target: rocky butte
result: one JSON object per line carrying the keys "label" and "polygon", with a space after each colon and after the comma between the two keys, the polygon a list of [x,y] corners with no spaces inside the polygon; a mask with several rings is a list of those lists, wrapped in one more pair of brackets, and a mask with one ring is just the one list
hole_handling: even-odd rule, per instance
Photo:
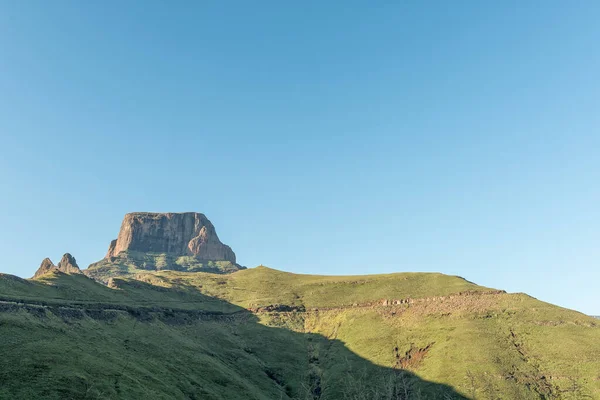
{"label": "rocky butte", "polygon": [[237,264],[235,254],[231,248],[220,241],[214,226],[205,215],[197,212],[167,213],[133,212],[125,215],[117,239],[111,241],[108,251],[104,259],[91,265],[84,273],[95,279],[106,282],[108,278],[117,275],[130,275],[136,273],[136,270],[158,270],[199,271],[221,273],[233,272],[244,268]]}
{"label": "rocky butte", "polygon": [[123,251],[133,251],[194,256],[204,260],[236,262],[235,255],[231,248],[220,241],[213,225],[204,214],[194,212],[178,213],[155,213],[139,212],[125,215],[118,237],[111,242],[106,258],[114,257]]}

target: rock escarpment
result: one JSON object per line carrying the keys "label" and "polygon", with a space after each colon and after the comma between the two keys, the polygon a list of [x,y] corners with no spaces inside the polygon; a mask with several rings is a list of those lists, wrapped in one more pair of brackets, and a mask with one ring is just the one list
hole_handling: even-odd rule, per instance
{"label": "rock escarpment", "polygon": [[135,251],[145,253],[162,253],[183,256],[193,256],[203,260],[212,261],[223,261],[236,262],[235,255],[231,248],[220,241],[213,225],[203,214],[194,212],[180,213],[146,213],[139,212],[125,215],[117,240],[111,241],[106,258],[117,257],[122,251]]}
{"label": "rock escarpment", "polygon": [[221,242],[213,225],[204,214],[192,212],[180,213],[160,213],[136,212],[125,215],[117,238],[110,243],[107,254],[103,260],[91,264],[84,274],[106,284],[112,276],[133,276],[141,270],[149,271],[168,270],[195,272],[230,273],[244,268],[236,263],[236,257],[231,248]]}
{"label": "rock escarpment", "polygon": [[34,279],[49,272],[53,270],[57,270],[64,273],[71,274],[80,274],[82,273],[78,266],[76,261],[74,257],[69,253],[65,253],[62,258],[58,265],[54,265],[53,263],[49,258],[45,258],[42,262],[40,266],[34,275]]}

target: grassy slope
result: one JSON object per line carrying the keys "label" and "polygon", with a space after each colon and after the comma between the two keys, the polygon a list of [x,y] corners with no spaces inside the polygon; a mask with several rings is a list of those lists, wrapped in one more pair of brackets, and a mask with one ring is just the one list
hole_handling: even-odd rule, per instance
{"label": "grassy slope", "polygon": [[[576,312],[549,305],[522,294],[489,294],[490,290],[449,275],[410,273],[346,277],[296,275],[261,267],[225,275],[163,271],[136,276],[141,281],[116,280],[113,290],[82,277],[53,274],[33,282],[0,275],[0,297],[65,304],[94,303],[209,310],[245,315],[239,307],[254,307],[282,304],[306,307],[307,313],[259,313],[260,325],[254,316],[214,321],[175,323],[164,316],[140,321],[125,312],[110,322],[85,316],[77,321],[50,313],[41,318],[23,310],[0,313],[0,337],[11,351],[1,359],[0,371],[11,371],[9,366],[19,365],[19,376],[37,377],[33,388],[66,387],[86,388],[90,398],[138,397],[141,393],[152,398],[166,396],[164,387],[176,388],[177,398],[220,398],[238,398],[241,391],[248,398],[285,398],[302,395],[302,388],[310,385],[312,375],[319,376],[323,400],[341,398],[342,380],[349,374],[382,377],[398,362],[421,378],[416,385],[428,399],[446,388],[435,383],[449,384],[468,397],[481,399],[556,398],[600,398],[600,327],[597,321]],[[4,394],[20,390],[23,381],[1,372]],[[400,299],[413,298],[413,303],[386,307],[375,304],[382,299]],[[470,295],[447,296],[462,292]]]}
{"label": "grassy slope", "polygon": [[[265,306],[271,304],[303,305],[307,309],[320,308],[306,314],[304,329],[343,341],[349,349],[362,357],[382,366],[392,366],[395,362],[394,350],[397,346],[401,355],[412,348],[423,348],[432,344],[423,362],[413,370],[425,379],[452,385],[471,397],[490,398],[501,396],[508,399],[546,396],[546,398],[600,398],[600,323],[585,315],[542,302],[523,294],[487,294],[438,299],[432,298],[462,292],[490,292],[490,289],[475,285],[461,278],[439,274],[408,273],[360,276],[316,276],[291,274],[262,267],[223,276],[184,274],[168,271],[141,278],[160,284],[185,281],[189,285],[201,286],[203,292],[245,307]],[[386,299],[429,299],[394,307],[359,307],[364,304]],[[321,308],[343,306],[339,309],[325,310]]]}
{"label": "grassy slope", "polygon": [[[206,321],[202,323],[180,324],[158,319],[142,322],[126,314],[116,313],[108,320],[51,313],[47,312],[41,316],[22,311],[0,314],[3,354],[0,360],[0,398],[13,399],[114,399],[118,398],[181,399],[236,399],[242,392],[247,399],[278,399],[282,390],[265,374],[270,365],[276,366],[275,356],[282,354],[281,363],[296,358],[305,361],[302,338],[268,332],[270,348],[258,358],[249,351],[244,338],[265,335],[263,326],[256,324],[231,322],[227,326],[217,321]],[[291,386],[298,386],[293,381],[294,372],[301,376],[302,362],[294,362],[287,366]]]}
{"label": "grassy slope", "polygon": [[[258,323],[257,317],[241,308],[220,300],[208,298],[178,277],[169,282],[177,284],[177,291],[136,281],[118,280],[116,289],[104,287],[82,276],[67,275],[54,271],[36,280],[26,280],[4,275],[0,276],[0,292],[4,298],[0,305],[0,335],[3,352],[0,358],[0,398],[21,399],[41,398],[56,399],[176,398],[181,399],[310,399],[317,384],[322,399],[342,398],[343,382],[348,373],[356,370],[375,380],[394,375],[390,369],[375,365],[353,354],[340,342],[320,335],[302,333],[304,322],[300,314],[285,317],[279,327],[271,327]],[[410,378],[417,385],[421,383],[433,394],[461,398],[449,388]],[[180,309],[172,299],[182,295],[184,308]],[[198,310],[213,312],[205,315],[191,314]],[[224,314],[213,314],[218,309]]]}
{"label": "grassy slope", "polygon": [[225,299],[243,307],[254,307],[276,304],[303,305],[307,308],[320,307],[331,307],[365,303],[385,299],[422,298],[433,296],[441,296],[464,291],[486,291],[490,289],[469,282],[461,278],[437,273],[403,273],[379,275],[349,276],[327,276],[291,274],[262,266],[227,275],[191,274],[168,271],[139,276],[139,278],[158,285],[163,284],[169,286],[181,282],[196,287],[201,287],[203,293]]}

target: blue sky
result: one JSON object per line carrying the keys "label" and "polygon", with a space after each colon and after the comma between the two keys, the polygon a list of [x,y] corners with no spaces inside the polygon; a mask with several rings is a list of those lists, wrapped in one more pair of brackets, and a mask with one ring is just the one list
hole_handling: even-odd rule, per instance
{"label": "blue sky", "polygon": [[222,240],[233,247],[241,264],[252,267],[261,264],[298,273],[357,274],[431,270],[458,275],[487,286],[528,293],[540,299],[588,313],[600,314],[600,154],[600,52],[600,4],[594,1],[412,2],[290,2],[34,1],[0,1],[0,234],[1,272],[30,277],[45,256],[57,261],[64,252],[71,252],[83,267],[103,257],[111,239],[116,237],[124,213],[134,211],[200,211],[212,219]]}

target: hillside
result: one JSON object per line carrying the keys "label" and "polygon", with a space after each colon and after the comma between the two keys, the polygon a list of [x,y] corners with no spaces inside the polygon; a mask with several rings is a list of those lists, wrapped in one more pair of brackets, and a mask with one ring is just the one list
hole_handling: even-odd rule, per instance
{"label": "hillside", "polygon": [[0,332],[5,350],[0,362],[0,398],[99,399],[135,398],[224,399],[535,399],[563,399],[600,398],[600,323],[591,317],[539,301],[524,294],[510,294],[473,284],[461,278],[439,274],[411,273],[358,276],[324,276],[292,274],[260,266],[228,274],[170,271],[137,271],[134,276],[112,277],[106,287],[81,274],[71,275],[53,270],[31,281],[0,274]]}

